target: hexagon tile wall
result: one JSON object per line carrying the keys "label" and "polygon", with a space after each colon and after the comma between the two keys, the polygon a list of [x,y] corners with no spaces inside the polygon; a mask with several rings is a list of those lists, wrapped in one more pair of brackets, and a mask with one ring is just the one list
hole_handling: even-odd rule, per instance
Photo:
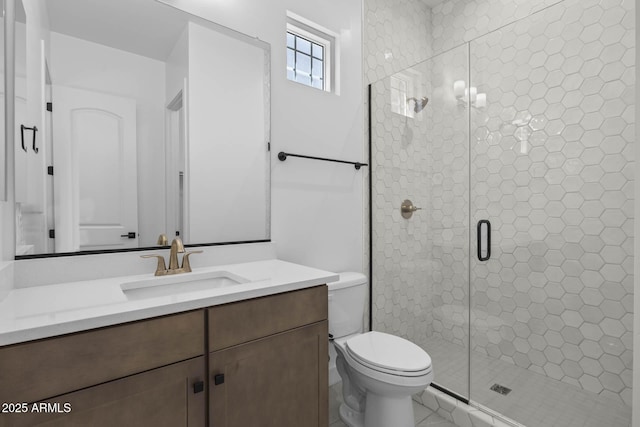
{"label": "hexagon tile wall", "polygon": [[[400,334],[427,348],[433,336],[467,347],[469,331],[473,350],[631,405],[633,290],[633,172],[635,39],[634,3],[627,0],[561,0],[533,1],[507,0],[449,0],[431,10],[431,53],[447,51],[400,73],[391,66],[381,72],[379,61],[369,58],[368,71],[391,76],[372,85],[373,253],[373,304],[374,328]],[[480,263],[475,256],[475,223],[480,219],[492,220],[492,259]],[[452,86],[458,80],[486,95],[486,106],[456,96]],[[427,96],[431,99],[423,113],[413,113],[398,101],[403,90],[406,98]],[[399,203],[410,194],[421,208],[409,222],[400,217]],[[374,45],[385,47],[368,36],[369,56]],[[467,322],[470,297],[471,301],[471,328]]]}
{"label": "hexagon tile wall", "polygon": [[493,258],[484,264],[472,257],[471,270],[473,315],[479,318],[492,318],[500,328],[481,330],[472,322],[472,348],[593,392],[631,402],[633,294],[633,250],[634,26],[629,2],[608,1],[605,7],[596,1],[568,0],[471,42],[471,84],[487,94],[487,107],[472,110],[471,165],[471,200],[472,224],[483,218],[491,218],[496,243]]}
{"label": "hexagon tile wall", "polygon": [[364,70],[366,83],[371,83],[418,63],[432,56],[431,49],[431,10],[426,4],[419,0],[365,0],[364,53],[365,59]]}

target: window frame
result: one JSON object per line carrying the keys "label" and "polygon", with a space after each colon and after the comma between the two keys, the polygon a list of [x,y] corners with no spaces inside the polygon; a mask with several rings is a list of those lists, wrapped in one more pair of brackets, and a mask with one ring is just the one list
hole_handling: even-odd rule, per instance
{"label": "window frame", "polygon": [[[290,22],[287,21],[285,37],[285,49],[290,49],[286,43],[286,33],[290,33],[318,45],[323,46],[323,75],[322,79],[323,83],[323,87],[321,89],[310,84],[303,83],[287,78],[287,80],[309,87],[326,92],[332,92],[331,66],[332,50],[332,43],[329,39],[307,30]],[[310,55],[312,59],[314,57]]]}

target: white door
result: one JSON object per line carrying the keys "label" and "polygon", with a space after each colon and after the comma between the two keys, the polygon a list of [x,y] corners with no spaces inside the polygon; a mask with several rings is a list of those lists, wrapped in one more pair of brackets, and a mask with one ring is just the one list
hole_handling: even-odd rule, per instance
{"label": "white door", "polygon": [[136,105],[134,100],[90,91],[53,85],[53,103],[54,173],[56,253],[83,250],[101,250],[138,247],[136,149]]}
{"label": "white door", "polygon": [[189,229],[185,225],[186,193],[188,193],[186,175],[186,143],[188,139],[187,116],[187,82],[185,78],[182,90],[168,103],[166,111],[166,133],[167,137],[166,142],[166,187],[167,191],[166,196],[167,205],[166,207],[167,229],[169,240],[178,235],[184,241],[189,241],[189,235],[184,232]]}

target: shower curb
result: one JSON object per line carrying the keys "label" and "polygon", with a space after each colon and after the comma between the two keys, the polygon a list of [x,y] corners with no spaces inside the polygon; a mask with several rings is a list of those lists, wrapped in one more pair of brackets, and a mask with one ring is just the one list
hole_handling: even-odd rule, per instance
{"label": "shower curb", "polygon": [[422,393],[415,396],[424,406],[437,413],[444,418],[460,427],[526,427],[526,426],[498,414],[493,415],[489,413],[456,399],[432,387],[428,387]]}

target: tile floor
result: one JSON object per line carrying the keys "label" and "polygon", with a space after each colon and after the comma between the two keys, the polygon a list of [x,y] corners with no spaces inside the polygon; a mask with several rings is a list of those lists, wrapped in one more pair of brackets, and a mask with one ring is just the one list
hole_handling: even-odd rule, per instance
{"label": "tile floor", "polygon": [[[456,427],[456,425],[450,422],[436,413],[418,403],[413,400],[414,410],[414,415],[416,423],[416,427]],[[329,388],[329,427],[346,427],[346,424],[342,422],[339,416],[339,407],[342,402],[342,384],[338,383]]]}
{"label": "tile floor", "polygon": [[[629,427],[631,418],[631,408],[621,402],[583,390],[574,386],[522,368],[504,361],[473,352],[472,357],[472,376],[471,399],[508,417],[529,427],[579,427]],[[467,369],[460,369],[461,366],[467,366],[468,350],[462,347],[444,340],[437,340],[430,345],[429,353],[432,357],[436,382],[467,396]],[[494,382],[513,389],[508,395],[504,396],[488,389]]]}

